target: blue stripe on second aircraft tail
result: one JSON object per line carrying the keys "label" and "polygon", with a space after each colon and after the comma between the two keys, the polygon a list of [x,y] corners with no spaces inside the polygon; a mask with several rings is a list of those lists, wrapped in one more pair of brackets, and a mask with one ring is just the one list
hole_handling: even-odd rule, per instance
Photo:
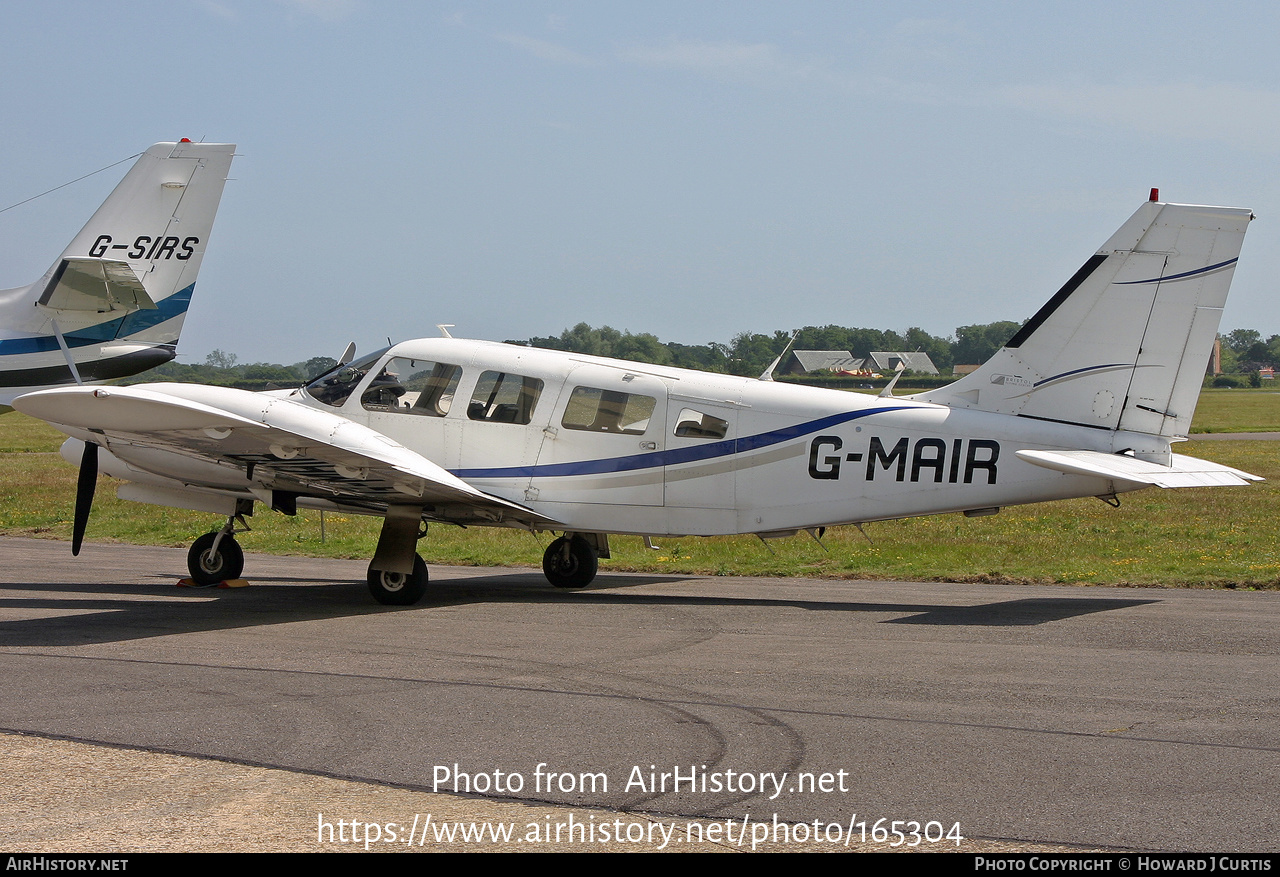
{"label": "blue stripe on second aircraft tail", "polygon": [[[77,348],[114,340],[121,340],[181,315],[188,311],[194,287],[193,283],[157,303],[157,309],[138,310],[124,316],[65,333],[64,337],[69,348]],[[60,347],[54,335],[0,340],[0,355],[13,355],[42,352],[58,351]]]}
{"label": "blue stripe on second aircraft tail", "polygon": [[452,474],[462,479],[557,477],[600,474],[662,467],[706,460],[759,449],[800,437],[867,416],[904,409],[908,406],[891,406],[841,413],[759,434],[690,447],[603,459],[528,466],[452,470]]}

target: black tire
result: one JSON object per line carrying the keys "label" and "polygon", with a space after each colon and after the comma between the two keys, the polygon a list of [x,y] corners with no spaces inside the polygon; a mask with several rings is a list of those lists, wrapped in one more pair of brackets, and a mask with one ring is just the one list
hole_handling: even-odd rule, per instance
{"label": "black tire", "polygon": [[[598,572],[598,553],[580,534],[571,537],[563,536],[553,541],[545,551],[543,561],[543,572],[550,584],[558,588],[574,589],[585,587],[592,582]],[[566,541],[568,545],[567,557],[565,550]]]}
{"label": "black tire", "polygon": [[236,540],[229,534],[222,538],[216,555],[210,552],[218,533],[212,532],[203,535],[194,541],[188,553],[188,570],[193,581],[200,586],[212,586],[228,580],[239,578],[243,572],[244,564],[243,551]]}
{"label": "black tire", "polygon": [[427,566],[420,556],[415,555],[414,572],[408,575],[369,569],[367,579],[370,592],[376,601],[384,605],[406,606],[416,604],[425,593],[429,580]]}

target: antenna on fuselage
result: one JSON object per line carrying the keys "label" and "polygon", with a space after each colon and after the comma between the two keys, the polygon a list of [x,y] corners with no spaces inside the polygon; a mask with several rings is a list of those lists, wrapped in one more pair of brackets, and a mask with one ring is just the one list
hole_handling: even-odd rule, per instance
{"label": "antenna on fuselage", "polygon": [[354,341],[348,344],[338,362],[339,365],[345,365],[354,359],[356,351],[356,345]]}
{"label": "antenna on fuselage", "polygon": [[905,371],[905,361],[899,360],[894,376],[889,382],[878,394],[878,398],[887,398],[892,396],[892,391],[898,380]]}
{"label": "antenna on fuselage", "polygon": [[455,324],[437,324],[437,328],[441,333],[441,337],[450,338],[454,337],[447,331],[450,328],[455,327]]}
{"label": "antenna on fuselage", "polygon": [[826,531],[826,526],[821,527],[815,527],[805,528],[805,532],[809,534],[819,546],[823,548],[824,552],[830,553],[822,539]]}
{"label": "antenna on fuselage", "polygon": [[790,349],[795,340],[798,335],[800,330],[795,330],[784,349],[771,363],[765,371],[758,379],[762,381],[773,381],[773,372],[783,358]]}

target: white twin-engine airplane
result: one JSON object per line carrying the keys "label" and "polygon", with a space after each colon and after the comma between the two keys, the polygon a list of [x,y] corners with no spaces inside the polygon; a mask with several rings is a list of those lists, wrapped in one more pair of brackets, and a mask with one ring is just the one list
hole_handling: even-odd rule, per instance
{"label": "white twin-engine airplane", "polygon": [[546,550],[542,567],[553,586],[575,588],[591,583],[612,533],[644,536],[754,534],[769,537],[839,525],[938,513],[991,514],[1008,505],[1094,495],[1115,504],[1118,493],[1144,488],[1244,484],[1258,477],[1170,451],[1187,434],[1250,210],[1160,203],[1154,194],[990,361],[951,386],[910,396],[871,396],[450,337],[407,341],[339,366],[298,390],[255,393],[218,387],[172,384],[47,390],[19,397],[13,405],[71,435],[62,453],[82,463],[72,548],[80,548],[98,467],[123,480],[121,498],[226,515],[225,526],[196,540],[188,556],[191,575],[204,584],[240,576],[244,557],[234,538],[258,501],[289,515],[305,507],[383,516],[384,522],[367,578],[372,594],[382,604],[414,604],[427,588],[427,568],[414,549],[429,522],[560,532]]}
{"label": "white twin-engine airplane", "polygon": [[133,375],[172,359],[235,149],[235,145],[183,142],[154,144],[138,160],[45,275],[32,285],[0,291],[0,411],[7,411],[15,396],[45,387],[103,380]]}

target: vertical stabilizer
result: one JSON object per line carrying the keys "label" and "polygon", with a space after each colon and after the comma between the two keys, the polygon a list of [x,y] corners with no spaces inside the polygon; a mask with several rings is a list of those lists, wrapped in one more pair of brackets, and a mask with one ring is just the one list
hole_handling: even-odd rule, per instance
{"label": "vertical stabilizer", "polygon": [[[203,144],[180,142],[155,144],[142,155],[45,276],[40,298],[43,306],[53,310],[94,310],[76,296],[84,294],[85,283],[65,282],[69,272],[104,274],[110,281],[113,269],[121,278],[135,277],[134,282],[117,281],[116,288],[137,283],[160,314],[133,323],[169,324],[150,332],[147,340],[176,343],[225,184],[235,146],[231,144]],[[136,309],[127,295],[122,303],[114,288],[106,296],[110,310],[152,310],[145,304]],[[123,325],[116,337],[134,337],[143,334],[140,325]],[[64,314],[59,321],[65,327],[74,314]],[[182,301],[164,303],[177,294]]]}
{"label": "vertical stabilizer", "polygon": [[235,145],[183,142],[154,144],[138,160],[41,279],[27,287],[0,291],[0,403],[6,403],[20,392],[73,381],[80,373],[87,381],[129,375],[172,359],[227,177]]}
{"label": "vertical stabilizer", "polygon": [[1125,430],[1171,437],[1187,434],[1245,232],[1252,215],[1248,209],[1146,202],[988,362],[952,385],[912,397],[924,401],[1113,430]]}

